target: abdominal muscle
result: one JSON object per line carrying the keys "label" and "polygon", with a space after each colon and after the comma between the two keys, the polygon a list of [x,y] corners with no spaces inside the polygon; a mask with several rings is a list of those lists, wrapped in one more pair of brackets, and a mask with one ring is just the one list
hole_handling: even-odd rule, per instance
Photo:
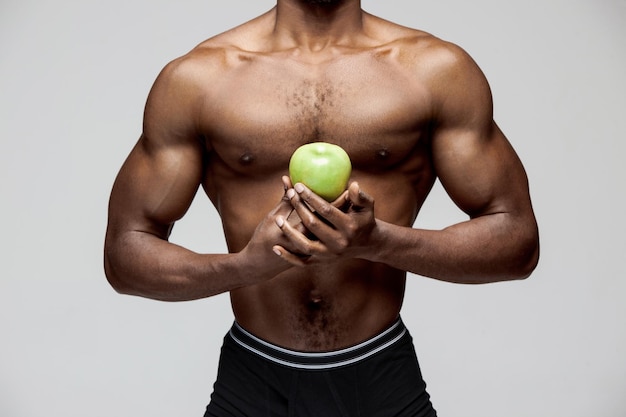
{"label": "abdominal muscle", "polygon": [[232,305],[236,320],[244,328],[259,337],[279,346],[299,351],[328,351],[355,345],[379,333],[392,324],[399,314],[404,292],[405,274],[382,264],[375,264],[361,260],[351,260],[321,266],[295,267],[264,283],[231,291]]}
{"label": "abdominal muscle", "polygon": [[[265,282],[231,291],[231,302],[236,321],[245,329],[258,337],[276,345],[299,351],[328,351],[348,347],[369,339],[387,328],[398,318],[404,294],[406,273],[383,264],[359,259],[350,259],[301,267],[294,267]],[[210,187],[204,187],[220,212],[230,252],[238,252],[244,248],[259,222],[280,200],[284,194],[278,173],[260,180],[243,181],[239,176],[236,181],[221,177]],[[356,170],[353,177],[363,189],[375,198],[375,217],[388,222],[410,227],[432,183],[429,179],[423,186],[416,187],[409,181],[402,181],[397,174],[370,176]],[[241,204],[248,200],[251,204]]]}

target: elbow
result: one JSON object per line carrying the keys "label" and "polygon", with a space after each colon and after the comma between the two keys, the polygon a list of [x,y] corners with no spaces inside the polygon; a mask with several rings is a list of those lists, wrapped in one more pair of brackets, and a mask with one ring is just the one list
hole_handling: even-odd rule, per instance
{"label": "elbow", "polygon": [[104,268],[105,276],[108,282],[115,291],[120,294],[127,295],[132,295],[133,293],[130,286],[128,284],[123,278],[123,275],[118,273],[117,269],[115,266],[115,261],[111,257],[105,249],[104,260]]}
{"label": "elbow", "polygon": [[524,280],[530,277],[536,268],[538,264],[539,257],[538,250],[537,253],[531,257],[525,262],[520,266],[516,269],[516,276],[513,278],[519,280]]}
{"label": "elbow", "polygon": [[529,278],[537,267],[540,255],[540,249],[538,233],[534,232],[533,235],[528,237],[524,240],[516,257],[517,261],[513,269],[514,275],[513,279],[522,280]]}

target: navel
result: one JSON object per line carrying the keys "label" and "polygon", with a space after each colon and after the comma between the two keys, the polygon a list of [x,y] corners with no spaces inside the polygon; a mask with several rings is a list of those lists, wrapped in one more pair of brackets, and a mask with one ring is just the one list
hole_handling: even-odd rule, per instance
{"label": "navel", "polygon": [[308,307],[312,310],[320,310],[323,304],[323,299],[320,297],[313,297],[309,300],[308,305]]}
{"label": "navel", "polygon": [[314,289],[310,291],[309,292],[307,299],[307,306],[311,311],[319,310],[326,304],[323,295],[318,290]]}

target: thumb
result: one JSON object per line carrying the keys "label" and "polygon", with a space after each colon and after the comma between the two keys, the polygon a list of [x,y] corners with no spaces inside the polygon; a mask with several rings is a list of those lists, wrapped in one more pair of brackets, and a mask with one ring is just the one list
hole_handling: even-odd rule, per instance
{"label": "thumb", "polygon": [[294,210],[293,206],[290,199],[287,194],[288,190],[286,185],[285,187],[285,193],[275,208],[271,211],[270,215],[274,217],[276,223],[281,229],[285,222],[289,219]]}
{"label": "thumb", "polygon": [[287,216],[292,212],[293,208],[290,199],[286,197],[286,194],[280,201],[274,209],[273,208],[272,214],[276,216]]}
{"label": "thumb", "polygon": [[371,196],[361,189],[357,182],[352,182],[348,189],[348,194],[347,199],[352,205],[354,209],[372,208],[374,204],[374,200],[372,196]]}
{"label": "thumb", "polygon": [[286,217],[293,211],[293,207],[289,198],[287,195],[288,189],[288,184],[284,183],[284,193],[277,205],[271,210],[270,215],[275,216],[282,216]]}
{"label": "thumb", "polygon": [[289,176],[284,175],[281,179],[282,179],[284,189],[285,189],[286,192],[288,189],[293,188],[293,185]]}

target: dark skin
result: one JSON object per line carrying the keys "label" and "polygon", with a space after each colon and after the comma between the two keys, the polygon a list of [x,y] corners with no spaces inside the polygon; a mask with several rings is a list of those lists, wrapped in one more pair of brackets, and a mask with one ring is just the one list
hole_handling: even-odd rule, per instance
{"label": "dark skin", "polygon": [[[491,92],[481,70],[463,50],[428,34],[392,24],[361,11],[359,0],[334,1],[324,5],[295,0],[279,0],[274,9],[246,24],[204,42],[188,54],[170,63],[157,78],[147,100],[143,133],[121,169],[112,190],[105,247],[105,272],[116,291],[161,300],[194,300],[230,291],[234,316],[242,326],[263,339],[291,349],[315,351],[343,348],[368,339],[388,326],[400,315],[407,272],[455,283],[485,283],[526,278],[538,261],[538,233],[522,162],[493,120]],[[322,140],[342,146],[352,158],[353,172],[348,190],[334,202],[326,202],[301,184],[292,184],[286,174],[291,153],[301,144]],[[184,215],[201,185],[221,216],[229,252],[224,254],[199,254],[167,241],[174,223]],[[453,200],[468,216],[468,220],[437,231],[412,228],[414,220],[437,177]]]}

